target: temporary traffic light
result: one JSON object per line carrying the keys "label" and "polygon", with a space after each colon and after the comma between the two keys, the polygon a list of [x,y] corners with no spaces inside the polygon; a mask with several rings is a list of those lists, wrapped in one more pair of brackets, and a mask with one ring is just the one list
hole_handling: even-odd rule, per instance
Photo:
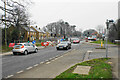
{"label": "temporary traffic light", "polygon": [[29,42],[29,36],[28,38],[28,44]]}

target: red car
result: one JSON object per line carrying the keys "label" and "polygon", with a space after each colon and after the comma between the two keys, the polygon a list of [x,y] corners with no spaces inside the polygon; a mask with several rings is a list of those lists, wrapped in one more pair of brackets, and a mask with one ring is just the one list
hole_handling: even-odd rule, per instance
{"label": "red car", "polygon": [[75,43],[80,43],[80,39],[76,38],[75,39],[74,38],[72,42]]}

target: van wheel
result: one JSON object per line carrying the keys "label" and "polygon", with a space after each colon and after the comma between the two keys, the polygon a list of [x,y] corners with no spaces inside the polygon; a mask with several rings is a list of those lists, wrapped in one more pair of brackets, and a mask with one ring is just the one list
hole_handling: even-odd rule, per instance
{"label": "van wheel", "polygon": [[27,49],[26,51],[25,49],[24,54],[27,55],[28,53]]}

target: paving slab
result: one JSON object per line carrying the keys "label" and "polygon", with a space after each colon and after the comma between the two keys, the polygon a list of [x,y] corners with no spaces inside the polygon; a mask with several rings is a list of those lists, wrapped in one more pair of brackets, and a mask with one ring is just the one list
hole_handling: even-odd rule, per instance
{"label": "paving slab", "polygon": [[91,66],[77,66],[75,70],[72,72],[74,73],[86,75],[89,75],[89,72],[91,68]]}

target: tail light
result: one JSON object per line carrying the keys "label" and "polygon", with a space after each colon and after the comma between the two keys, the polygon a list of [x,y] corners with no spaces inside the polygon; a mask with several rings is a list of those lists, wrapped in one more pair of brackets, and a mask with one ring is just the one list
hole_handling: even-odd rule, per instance
{"label": "tail light", "polygon": [[21,48],[24,48],[24,46],[21,46]]}

